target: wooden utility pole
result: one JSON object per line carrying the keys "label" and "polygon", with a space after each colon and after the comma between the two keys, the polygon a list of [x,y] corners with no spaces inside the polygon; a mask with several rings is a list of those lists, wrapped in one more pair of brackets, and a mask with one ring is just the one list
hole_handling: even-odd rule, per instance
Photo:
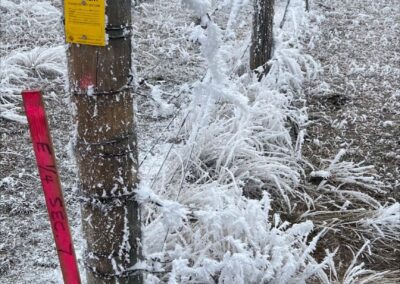
{"label": "wooden utility pole", "polygon": [[[107,26],[108,42],[106,46],[95,46],[69,43],[68,54],[69,86],[74,106],[74,118],[76,126],[76,142],[75,151],[78,168],[79,187],[82,198],[81,210],[84,236],[87,244],[87,250],[85,254],[85,264],[88,284],[109,283],[143,283],[143,277],[139,271],[131,268],[141,259],[141,248],[140,244],[141,234],[140,209],[134,198],[134,191],[138,182],[137,173],[138,166],[135,127],[133,107],[134,99],[129,85],[131,69],[131,0],[126,0],[107,1],[105,10]],[[85,20],[76,20],[76,13],[70,13],[70,19],[79,23],[90,20],[96,21],[96,17],[88,18],[84,13],[79,15]],[[81,3],[86,9],[95,2],[104,0],[88,0]],[[87,36],[81,36],[84,41]]]}
{"label": "wooden utility pole", "polygon": [[264,71],[260,75],[261,77],[269,72],[269,67],[266,63],[272,58],[273,40],[273,30],[274,8],[274,0],[254,0],[253,28],[252,39],[250,50],[250,66],[251,70],[255,70],[262,65]]}

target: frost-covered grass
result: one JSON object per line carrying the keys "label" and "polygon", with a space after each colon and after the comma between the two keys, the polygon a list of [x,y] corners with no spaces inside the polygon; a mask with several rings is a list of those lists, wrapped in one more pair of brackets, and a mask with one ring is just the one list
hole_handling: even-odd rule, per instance
{"label": "frost-covered grass", "polygon": [[19,115],[20,109],[18,105],[20,101],[20,92],[24,89],[29,89],[41,87],[47,84],[55,84],[62,85],[66,68],[65,61],[65,51],[63,47],[59,46],[62,42],[63,35],[60,32],[62,28],[60,11],[49,2],[45,1],[13,1],[5,0],[0,2],[0,106],[0,117],[24,123],[25,119]]}
{"label": "frost-covered grass", "polygon": [[[208,71],[203,79],[194,83],[188,111],[182,115],[183,126],[177,137],[186,143],[177,146],[155,184],[144,176],[138,193],[143,204],[149,203],[145,215],[144,245],[147,257],[169,263],[163,268],[171,272],[160,278],[174,283],[210,283],[217,281],[224,283],[251,283],[270,282],[274,283],[301,282],[315,278],[326,283],[330,283],[330,277],[323,268],[329,269],[333,254],[328,253],[323,261],[317,262],[312,256],[319,238],[325,233],[321,229],[314,237],[310,237],[314,227],[311,221],[293,224],[281,220],[279,214],[274,214],[271,204],[276,200],[279,208],[292,209],[291,196],[304,197],[296,191],[302,172],[297,153],[289,132],[289,118],[299,124],[304,124],[305,111],[291,106],[295,96],[299,96],[301,83],[304,78],[313,76],[317,65],[311,58],[303,55],[289,46],[294,44],[295,38],[292,34],[280,35],[276,50],[282,50],[273,58],[271,73],[260,82],[250,71],[240,76],[231,71],[248,58],[245,47],[248,43],[249,34],[242,34],[238,40],[224,34],[218,25],[209,20],[206,31],[199,26],[193,28],[191,39],[199,41],[201,51],[208,66]],[[235,45],[240,45],[239,52],[232,52]],[[226,4],[224,11],[230,11],[231,6]],[[199,1],[189,6],[202,5]],[[227,21],[232,28],[232,17]],[[158,204],[155,209],[151,204]],[[151,276],[153,282],[157,277]]]}
{"label": "frost-covered grass", "polygon": [[[301,188],[300,183],[305,174],[301,152],[307,118],[302,99],[302,83],[317,76],[320,65],[302,51],[300,34],[316,32],[307,21],[303,11],[303,1],[292,1],[291,14],[284,30],[276,30],[275,51],[270,73],[260,82],[246,69],[248,34],[242,32],[240,20],[226,15],[225,22],[218,19],[219,13],[215,13],[216,22],[208,22],[207,31],[195,26],[191,38],[200,41],[202,53],[209,68],[203,80],[194,83],[192,93],[193,98],[183,119],[183,129],[176,132],[176,140],[184,142],[164,152],[169,159],[163,171],[157,173],[155,182],[143,175],[139,192],[142,203],[147,204],[145,216],[145,251],[148,258],[169,264],[163,267],[169,274],[159,278],[172,283],[190,282],[251,283],[300,283],[311,281],[326,283],[370,283],[385,279],[388,272],[376,272],[366,268],[360,259],[360,254],[382,259],[378,249],[393,245],[399,232],[398,203],[381,204],[371,193],[383,191],[382,184],[371,172],[373,167],[339,160],[344,156],[341,152],[324,169],[314,170],[311,176],[322,178],[319,188]],[[250,3],[244,1],[232,1],[219,7],[219,12],[237,16],[240,10]],[[332,231],[342,236],[330,252],[322,247],[332,241]],[[356,254],[345,259],[340,256],[347,246]],[[284,3],[278,1],[277,23],[281,19]],[[299,131],[297,139],[291,135],[291,126]],[[203,1],[189,1],[190,7],[201,5]],[[357,190],[342,189],[343,185],[357,186]],[[158,277],[152,276],[148,279],[157,283]],[[285,220],[285,216],[291,216],[292,223]],[[242,72],[235,73],[241,64]],[[369,190],[362,193],[359,188]]]}
{"label": "frost-covered grass", "polygon": [[[303,50],[304,40],[311,48],[318,37],[318,26],[323,24],[323,16],[313,12],[306,14],[303,0],[292,0],[284,29],[278,29],[287,1],[277,0],[275,24],[275,50],[269,74],[260,81],[247,69],[252,6],[251,0],[208,1],[204,0],[161,1],[142,1],[135,10],[134,18],[139,24],[134,26],[134,59],[137,75],[139,102],[138,106],[141,177],[137,198],[143,207],[143,242],[145,259],[142,267],[151,272],[146,275],[148,283],[369,283],[396,283],[398,275],[392,266],[376,272],[364,263],[393,261],[393,249],[399,249],[400,218],[399,203],[388,198],[386,203],[380,197],[386,189],[371,165],[346,160],[345,150],[313,166],[301,155],[309,124],[302,84],[320,77],[321,65]],[[20,89],[27,87],[62,86],[65,72],[65,50],[62,44],[59,4],[42,1],[0,1],[2,40],[0,75],[0,117],[23,121],[17,115]],[[0,247],[0,279],[17,279],[15,283],[56,281],[56,259],[48,260],[49,247],[43,251],[42,231],[48,226],[36,221],[34,235],[27,235],[26,246],[38,255],[39,264],[51,272],[37,279],[38,268],[26,267],[21,280],[8,253],[22,250],[11,243],[11,236]],[[29,184],[21,182],[17,173],[12,177],[0,177],[0,188],[8,197],[0,200],[0,212],[9,212],[9,219],[17,214],[34,215],[36,219],[39,205],[20,203],[16,188],[19,184],[29,188]],[[55,146],[64,147],[56,135]],[[201,17],[200,23],[208,29],[194,24]],[[317,184],[304,183],[309,178]],[[68,136],[65,130],[59,129],[62,135]],[[6,155],[15,154],[7,148]],[[154,135],[155,147],[150,141]],[[211,22],[206,15],[207,11],[211,16]]]}
{"label": "frost-covered grass", "polygon": [[42,88],[47,85],[56,85],[61,86],[64,82],[66,64],[65,59],[65,49],[62,45],[55,47],[37,47],[27,51],[20,51],[12,52],[0,61],[0,117],[20,122],[25,122],[25,119],[16,112],[21,109],[17,106],[21,99],[21,90],[28,89]]}
{"label": "frost-covered grass", "polygon": [[[0,23],[0,33],[3,40],[0,42],[0,56],[2,56],[10,50],[25,49],[41,46],[50,46],[62,40],[63,36],[60,32],[62,27],[61,11],[49,1],[34,0],[18,1],[2,0],[0,3],[0,10],[1,14]],[[59,5],[62,3],[56,3]]]}

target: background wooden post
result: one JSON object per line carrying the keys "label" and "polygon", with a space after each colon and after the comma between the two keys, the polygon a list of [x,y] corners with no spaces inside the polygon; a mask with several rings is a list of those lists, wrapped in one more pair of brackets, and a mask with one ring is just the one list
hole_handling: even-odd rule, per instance
{"label": "background wooden post", "polygon": [[70,44],[68,52],[69,86],[75,110],[74,117],[76,125],[76,144],[75,151],[79,174],[79,187],[83,202],[81,207],[83,231],[87,244],[85,259],[87,275],[87,283],[143,283],[143,276],[138,272],[126,270],[131,267],[141,258],[140,237],[141,239],[140,210],[132,195],[137,183],[137,150],[133,106],[133,96],[129,87],[131,64],[131,0],[108,1],[106,6],[108,43],[106,47]]}
{"label": "background wooden post", "polygon": [[273,30],[274,8],[274,0],[254,0],[254,7],[253,26],[252,41],[250,49],[250,67],[252,71],[263,65],[264,70],[260,76],[268,73],[269,69],[267,62],[271,59],[272,55],[273,41]]}

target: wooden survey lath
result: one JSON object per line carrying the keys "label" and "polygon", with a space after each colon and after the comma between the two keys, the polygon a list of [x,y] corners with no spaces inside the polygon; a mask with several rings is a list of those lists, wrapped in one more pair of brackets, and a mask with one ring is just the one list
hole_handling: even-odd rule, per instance
{"label": "wooden survey lath", "polygon": [[81,284],[78,268],[77,260],[75,256],[72,239],[68,222],[66,207],[63,197],[60,180],[57,168],[54,150],[52,143],[42,98],[40,91],[24,91],[22,94],[25,110],[29,125],[35,156],[44,194],[50,222],[57,250],[64,281],[65,284]]}
{"label": "wooden survey lath", "polygon": [[65,33],[67,43],[75,43],[87,45],[102,46],[106,46],[105,16],[105,0],[64,0]]}

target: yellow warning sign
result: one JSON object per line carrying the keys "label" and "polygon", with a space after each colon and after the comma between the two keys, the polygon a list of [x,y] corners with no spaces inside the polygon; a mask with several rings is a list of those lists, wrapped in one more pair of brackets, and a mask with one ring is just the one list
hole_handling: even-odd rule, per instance
{"label": "yellow warning sign", "polygon": [[64,7],[65,27],[66,41],[70,43],[75,43],[87,45],[104,46],[106,45],[105,20],[105,0],[64,0]]}

